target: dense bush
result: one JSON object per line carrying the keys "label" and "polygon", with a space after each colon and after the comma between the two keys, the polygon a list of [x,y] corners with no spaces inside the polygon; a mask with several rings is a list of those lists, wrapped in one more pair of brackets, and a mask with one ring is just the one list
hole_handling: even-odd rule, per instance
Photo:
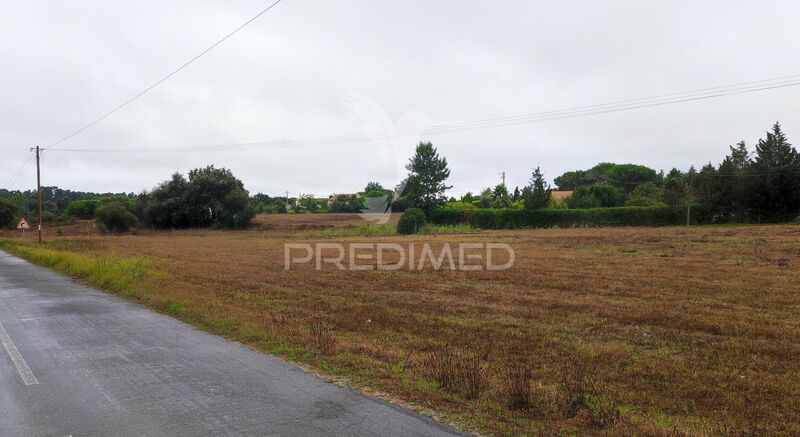
{"label": "dense bush", "polygon": [[397,225],[397,232],[400,234],[411,234],[416,233],[423,229],[427,221],[425,214],[420,208],[410,208],[403,213]]}
{"label": "dense bush", "polygon": [[403,212],[410,207],[410,203],[407,197],[401,196],[391,202],[391,208],[392,212]]}
{"label": "dense bush", "polygon": [[80,219],[88,220],[94,218],[95,212],[102,202],[96,198],[91,200],[77,200],[69,203],[65,211],[67,215]]}
{"label": "dense bush", "polygon": [[163,183],[142,199],[142,214],[146,223],[157,228],[186,228],[199,227],[242,228],[248,226],[255,214],[248,195],[241,182],[228,169],[220,169],[210,166],[205,168],[190,170],[188,179],[179,174],[174,174],[170,180]]}
{"label": "dense bush", "polygon": [[[615,208],[557,209],[552,208],[533,210],[503,209],[480,209],[476,210],[444,208],[431,212],[428,218],[432,223],[440,225],[467,224],[478,228],[489,229],[556,227],[613,226],[661,226],[686,224],[686,208],[658,207],[619,207]],[[710,223],[712,218],[707,208],[693,205],[691,213],[692,224]]]}
{"label": "dense bush", "polygon": [[664,189],[654,183],[646,183],[636,187],[632,192],[625,204],[625,206],[666,206],[663,200],[664,194]]}
{"label": "dense bush", "polygon": [[125,203],[118,201],[111,201],[97,208],[95,215],[95,219],[96,223],[100,229],[106,232],[117,233],[122,233],[127,232],[137,225],[137,219],[127,208]]}
{"label": "dense bush", "polygon": [[[355,198],[357,199],[342,200],[338,200],[331,202],[328,206],[329,211],[335,213],[360,213],[365,207],[366,200],[362,198]],[[377,196],[370,198],[381,200],[381,198]]]}
{"label": "dense bush", "polygon": [[13,225],[18,214],[18,210],[15,204],[5,199],[0,198],[0,228],[8,227]]}
{"label": "dense bush", "polygon": [[625,200],[625,192],[621,189],[606,183],[597,183],[591,186],[580,186],[572,195],[565,199],[565,202],[569,208],[586,208],[617,207],[622,206]]}

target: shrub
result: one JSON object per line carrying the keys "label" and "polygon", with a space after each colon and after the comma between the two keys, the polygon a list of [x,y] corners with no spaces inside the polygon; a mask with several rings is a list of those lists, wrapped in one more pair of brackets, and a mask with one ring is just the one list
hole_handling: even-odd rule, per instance
{"label": "shrub", "polygon": [[511,362],[506,364],[503,374],[504,380],[504,386],[507,402],[510,408],[523,410],[527,409],[531,406],[532,396],[531,386],[532,374],[531,368],[528,364]]}
{"label": "shrub", "polygon": [[598,183],[591,186],[584,186],[578,187],[572,195],[568,197],[565,201],[569,208],[576,208],[618,207],[623,205],[625,198],[625,194],[623,190],[606,183]]}
{"label": "shrub", "polygon": [[625,204],[625,206],[666,206],[662,199],[664,194],[663,189],[654,183],[650,182],[637,186],[632,192],[628,200]]}
{"label": "shrub", "polygon": [[96,210],[96,222],[102,230],[113,233],[123,233],[136,226],[137,222],[136,218],[127,208],[123,203],[117,201],[113,201],[103,205]]}
{"label": "shrub", "polygon": [[584,394],[584,403],[588,412],[589,425],[596,429],[606,429],[614,426],[621,422],[622,418],[620,410],[616,403],[611,400],[589,394]]}
{"label": "shrub", "polygon": [[397,232],[400,234],[412,234],[421,231],[427,223],[426,217],[423,211],[418,208],[410,208],[403,213],[397,225]]}
{"label": "shrub", "polygon": [[[42,216],[42,221],[45,222],[50,222],[57,221],[60,217],[54,213],[50,211],[43,211]],[[35,212],[32,212],[32,216],[30,221],[28,222],[34,222],[38,221],[38,217]]]}
{"label": "shrub", "polygon": [[477,399],[485,389],[487,380],[486,373],[479,356],[458,351],[448,345],[444,345],[437,348],[430,353],[424,363],[425,368],[441,388],[450,393],[461,393],[468,399]]}
{"label": "shrub", "polygon": [[332,327],[326,323],[318,313],[312,319],[309,325],[309,330],[313,341],[321,353],[328,354],[332,352],[335,346],[336,340],[332,333]]}
{"label": "shrub", "polygon": [[18,212],[16,205],[5,199],[0,199],[0,228],[12,226],[17,216]]}
{"label": "shrub", "polygon": [[403,212],[410,207],[410,203],[407,197],[401,196],[393,201],[391,204],[391,208],[393,212]]}
{"label": "shrub", "polygon": [[595,390],[595,382],[594,378],[597,371],[597,363],[594,358],[582,356],[576,353],[572,353],[567,355],[566,359],[561,367],[561,389],[563,405],[563,411],[567,416],[572,416],[578,413],[582,409],[588,406],[586,401],[591,399]]}

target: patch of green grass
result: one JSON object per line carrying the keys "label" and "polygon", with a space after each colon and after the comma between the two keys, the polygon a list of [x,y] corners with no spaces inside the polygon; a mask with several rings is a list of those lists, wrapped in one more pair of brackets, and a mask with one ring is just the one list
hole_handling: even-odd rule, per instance
{"label": "patch of green grass", "polygon": [[34,263],[51,268],[57,271],[88,282],[96,286],[116,292],[129,292],[134,283],[156,273],[151,267],[149,261],[143,258],[112,255],[93,256],[73,253],[50,249],[47,245],[41,246],[9,240],[0,240],[0,248],[8,252],[26,259]]}
{"label": "patch of green grass", "polygon": [[426,224],[423,228],[419,233],[428,235],[439,234],[453,234],[470,233],[476,232],[480,231],[469,224],[438,225]]}
{"label": "patch of green grass", "polygon": [[310,238],[317,237],[324,238],[347,237],[376,236],[391,236],[397,234],[395,226],[387,224],[364,224],[356,226],[339,226],[327,228],[323,230],[319,230],[300,232],[296,235],[301,238]]}
{"label": "patch of green grass", "polygon": [[180,315],[186,311],[186,308],[182,305],[178,303],[170,301],[168,301],[165,306],[165,309],[167,313],[175,316],[179,316]]}
{"label": "patch of green grass", "polygon": [[325,229],[322,234],[323,236],[328,237],[357,236],[388,236],[397,234],[396,228],[394,225],[386,224],[366,224],[364,225],[356,226],[336,227]]}
{"label": "patch of green grass", "polygon": [[[301,234],[305,238],[314,236],[330,238],[337,237],[358,237],[381,236],[393,236],[398,234],[395,225],[387,224],[366,224],[357,226],[345,226],[328,228],[321,231],[314,231]],[[468,224],[440,225],[426,224],[419,232],[419,234],[427,235],[472,233],[480,231]]]}

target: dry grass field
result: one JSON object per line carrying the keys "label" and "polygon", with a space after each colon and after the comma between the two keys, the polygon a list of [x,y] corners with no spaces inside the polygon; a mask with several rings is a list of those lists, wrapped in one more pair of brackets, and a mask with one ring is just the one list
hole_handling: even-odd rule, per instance
{"label": "dry grass field", "polygon": [[[319,228],[328,225],[353,225],[352,216],[260,217],[258,227],[238,232],[208,231],[141,232],[137,235],[110,237],[93,236],[89,225],[49,232],[45,250],[5,242],[5,248],[66,271],[201,327],[302,364],[327,376],[428,412],[470,431],[501,435],[799,435],[800,424],[800,225],[767,226],[511,230],[416,236],[328,237]],[[510,244],[516,251],[516,264],[509,271],[341,271],[330,265],[317,272],[310,263],[283,270],[284,242],[421,242],[425,243],[497,242]],[[92,271],[116,264],[114,275],[130,275],[129,281],[116,282]]]}

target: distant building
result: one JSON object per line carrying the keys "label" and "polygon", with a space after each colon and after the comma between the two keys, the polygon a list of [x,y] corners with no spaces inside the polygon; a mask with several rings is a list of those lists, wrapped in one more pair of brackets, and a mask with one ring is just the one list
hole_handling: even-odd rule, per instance
{"label": "distant building", "polygon": [[572,190],[550,190],[551,198],[554,201],[560,201],[572,195],[575,192]]}
{"label": "distant building", "polygon": [[359,194],[345,194],[341,193],[339,194],[331,194],[328,198],[327,200],[328,204],[339,201],[349,201],[356,200],[360,197]]}

